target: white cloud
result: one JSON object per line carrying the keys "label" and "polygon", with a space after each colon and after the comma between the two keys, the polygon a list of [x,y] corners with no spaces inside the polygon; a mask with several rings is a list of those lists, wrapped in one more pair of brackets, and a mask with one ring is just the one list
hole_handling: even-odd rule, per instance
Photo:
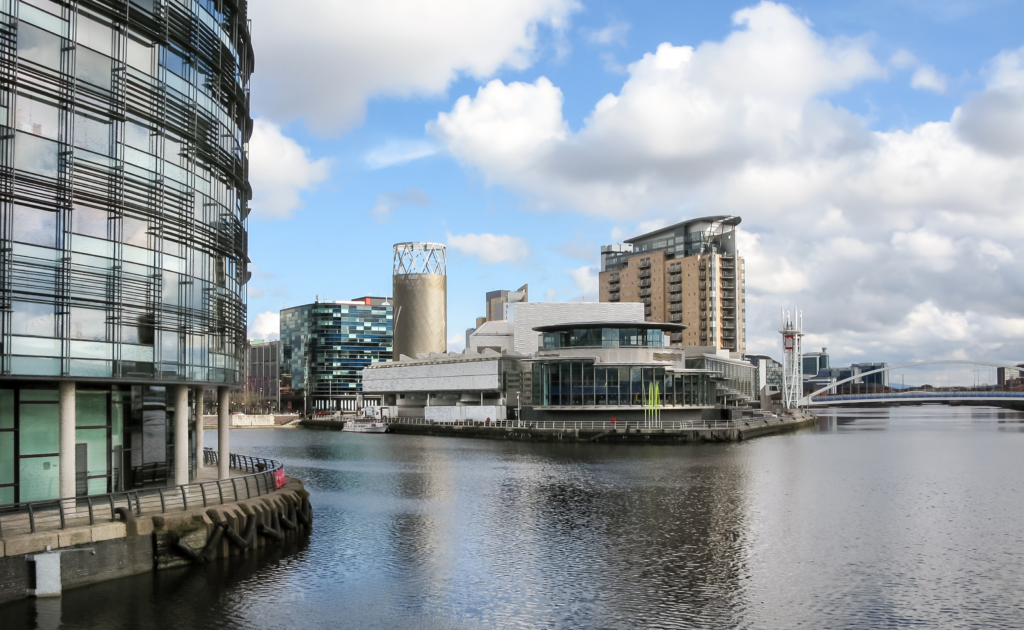
{"label": "white cloud", "polygon": [[896,51],[889,60],[889,65],[890,65],[898,69],[908,69],[918,65],[918,59],[911,53],[903,48]]}
{"label": "white cloud", "polygon": [[589,266],[584,266],[574,269],[565,269],[565,271],[571,278],[576,289],[582,296],[585,300],[598,301],[599,295],[599,274],[596,268]]}
{"label": "white cloud", "polygon": [[576,0],[448,0],[442,3],[413,0],[293,0],[289,2],[255,0],[248,5],[257,53],[257,71],[254,78],[257,111],[279,123],[301,118],[317,133],[332,133],[361,121],[368,98],[379,96],[441,95],[460,74],[482,79],[505,67],[521,70],[531,65],[538,51],[539,26],[559,32],[567,27],[570,16],[581,7]]}
{"label": "white cloud", "polygon": [[947,86],[947,79],[941,74],[931,65],[919,67],[913,75],[911,79],[911,87],[918,89],[923,89],[932,91],[938,93],[945,93]]}
{"label": "white cloud", "polygon": [[249,338],[270,341],[276,340],[280,338],[280,316],[278,312],[270,311],[266,311],[256,315],[249,327]]}
{"label": "white cloud", "polygon": [[447,234],[447,246],[463,254],[477,257],[482,263],[489,264],[523,262],[530,254],[530,247],[526,240],[520,237],[486,233],[482,234],[473,234],[457,235]]}
{"label": "white cloud", "polygon": [[1017,50],[1002,52],[993,59],[986,71],[988,79],[986,91],[971,98],[954,113],[952,123],[959,137],[981,150],[1002,157],[1024,157],[1024,47]]}
{"label": "white cloud", "polygon": [[253,188],[253,197],[251,204],[253,216],[260,219],[290,219],[293,213],[303,207],[301,193],[327,178],[331,161],[325,157],[315,161],[309,158],[308,151],[294,140],[284,135],[277,125],[262,119],[256,119],[250,143],[250,170],[249,179]]}
{"label": "white cloud", "polygon": [[364,161],[370,169],[379,169],[401,164],[431,156],[437,154],[437,147],[430,143],[422,140],[391,140],[373,149],[364,156]]}
{"label": "white cloud", "polygon": [[630,28],[629,23],[619,22],[613,22],[604,28],[589,32],[587,38],[590,43],[606,45],[616,43],[625,45],[626,37]]}
{"label": "white cloud", "polygon": [[[753,340],[773,338],[780,299],[805,309],[808,329],[831,339],[837,348],[863,348],[865,358],[894,361],[902,357],[947,356],[958,352],[977,357],[1017,352],[1024,359],[1024,336],[999,336],[994,330],[1017,330],[1014,324],[995,324],[1024,312],[1024,281],[1013,257],[1024,234],[1024,49],[1000,54],[987,68],[988,89],[969,98],[948,121],[929,122],[908,130],[873,132],[865,120],[829,103],[829,95],[886,75],[862,39],[821,37],[785,6],[764,2],[734,15],[735,30],[722,40],[693,47],[664,44],[629,66],[629,75],[618,92],[601,98],[578,131],[570,128],[562,113],[563,93],[544,77],[530,83],[489,83],[428,125],[428,131],[467,167],[479,170],[489,183],[520,192],[537,210],[572,210],[613,220],[612,241],[637,234],[622,227],[660,218],[669,223],[701,215],[733,214],[742,216],[740,251],[747,261],[748,333]],[[946,323],[925,326],[923,337],[902,334],[912,313],[920,325],[926,316]],[[979,323],[967,338],[957,336],[964,320]],[[905,58],[892,63],[920,67],[919,61]]]}
{"label": "white cloud", "polygon": [[387,192],[378,196],[375,204],[368,214],[381,223],[389,221],[395,210],[403,206],[413,206],[426,207],[430,205],[431,201],[427,194],[420,188],[409,188],[402,192]]}
{"label": "white cloud", "polygon": [[465,347],[465,333],[458,333],[460,334],[455,334],[448,338],[447,343],[447,352],[461,352]]}

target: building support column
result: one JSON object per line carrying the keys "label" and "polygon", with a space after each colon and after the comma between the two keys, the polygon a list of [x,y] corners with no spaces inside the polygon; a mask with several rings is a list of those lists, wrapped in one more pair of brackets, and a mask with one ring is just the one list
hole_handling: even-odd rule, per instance
{"label": "building support column", "polygon": [[72,381],[59,381],[59,429],[60,433],[59,446],[59,495],[61,499],[76,497],[76,383]]}
{"label": "building support column", "polygon": [[227,479],[231,476],[229,471],[230,459],[229,442],[230,414],[229,408],[230,402],[230,395],[229,388],[221,385],[218,389],[218,479]]}
{"label": "building support column", "polygon": [[204,434],[203,401],[203,396],[204,388],[196,386],[193,390],[193,395],[195,402],[195,457],[197,464],[197,475],[202,469],[204,461],[204,446],[203,442]]}
{"label": "building support column", "polygon": [[174,485],[185,485],[189,483],[189,476],[188,421],[189,417],[188,396],[188,385],[176,385],[175,390],[174,431]]}

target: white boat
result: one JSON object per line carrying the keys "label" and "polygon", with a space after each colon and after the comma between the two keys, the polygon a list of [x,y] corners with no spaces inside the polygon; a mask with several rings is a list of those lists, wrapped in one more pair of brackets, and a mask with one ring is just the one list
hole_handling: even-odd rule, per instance
{"label": "white boat", "polygon": [[370,417],[368,418],[358,417],[346,421],[343,427],[343,432],[372,433],[385,433],[387,430],[387,425],[382,421],[378,419]]}

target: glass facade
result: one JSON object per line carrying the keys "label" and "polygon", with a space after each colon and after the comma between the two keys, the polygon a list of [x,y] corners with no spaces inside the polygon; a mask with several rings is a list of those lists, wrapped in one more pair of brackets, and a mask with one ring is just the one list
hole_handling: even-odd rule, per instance
{"label": "glass facade", "polygon": [[533,400],[535,405],[547,407],[602,406],[640,406],[644,404],[645,394],[655,382],[659,384],[662,406],[715,406],[715,386],[707,373],[672,373],[660,366],[613,366],[596,364],[592,361],[533,362]]}
{"label": "glass facade", "polygon": [[283,410],[354,409],[355,398],[362,390],[362,369],[371,363],[390,361],[392,356],[393,324],[392,306],[381,300],[368,298],[372,303],[316,303],[282,310],[280,329],[281,406]]}
{"label": "glass facade", "polygon": [[727,406],[734,405],[738,402],[746,402],[754,399],[757,395],[757,368],[748,363],[731,360],[727,360],[710,355],[705,355],[698,357],[686,359],[686,367],[690,369],[706,370],[715,374],[715,385],[718,404]]}
{"label": "glass facade", "polygon": [[66,6],[43,0],[30,3],[0,0],[0,16],[11,37],[1,39],[0,71],[5,75],[0,97],[0,124],[5,125],[0,182],[0,299],[2,303],[2,376],[71,377],[238,384],[245,316],[247,181],[246,143],[252,126],[247,107],[248,76],[252,63],[245,16],[233,2],[180,0],[102,3],[85,0]]}
{"label": "glass facade", "polygon": [[665,346],[665,335],[661,329],[581,327],[552,332],[545,332],[541,334],[540,349],[547,350],[567,348],[595,347],[600,348],[625,348],[632,347],[661,348]]}
{"label": "glass facade", "polygon": [[[146,385],[110,386],[97,385],[76,389],[75,466],[76,495],[99,494],[168,484],[174,454],[173,431],[174,402],[173,388]],[[0,504],[58,498],[59,461],[59,393],[55,386],[40,384],[0,389]],[[196,464],[190,448],[190,470]]]}
{"label": "glass facade", "polygon": [[247,271],[248,141],[253,125],[248,109],[252,51],[244,2],[233,0],[82,0],[71,2],[0,0],[0,126],[0,269],[0,503],[57,498],[60,454],[57,379],[76,382],[75,471],[77,494],[92,494],[167,483],[175,446],[170,432],[173,384],[239,385],[244,341]]}

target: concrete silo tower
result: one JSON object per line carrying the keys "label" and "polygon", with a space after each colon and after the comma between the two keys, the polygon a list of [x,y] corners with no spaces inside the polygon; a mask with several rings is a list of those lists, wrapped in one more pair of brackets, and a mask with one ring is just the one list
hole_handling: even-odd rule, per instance
{"label": "concrete silo tower", "polygon": [[407,242],[394,244],[393,273],[393,301],[394,323],[393,356],[396,361],[403,355],[413,358],[422,353],[445,353],[447,349],[446,321],[447,315],[446,245],[430,242]]}

